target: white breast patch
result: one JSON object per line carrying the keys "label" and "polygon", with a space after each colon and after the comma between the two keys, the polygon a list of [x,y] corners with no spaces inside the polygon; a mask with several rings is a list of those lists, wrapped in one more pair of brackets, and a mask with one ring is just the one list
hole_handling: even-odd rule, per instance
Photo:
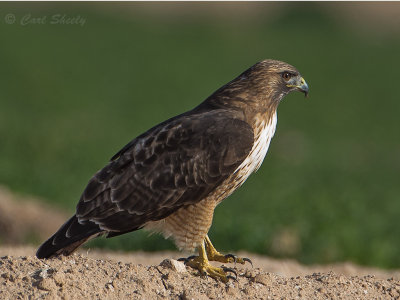
{"label": "white breast patch", "polygon": [[241,186],[251,173],[258,170],[262,163],[265,157],[269,147],[270,142],[275,132],[277,121],[277,115],[275,111],[275,113],[267,124],[262,120],[261,123],[256,125],[255,132],[255,140],[252,148],[248,156],[235,171],[235,173],[238,172],[238,178]]}

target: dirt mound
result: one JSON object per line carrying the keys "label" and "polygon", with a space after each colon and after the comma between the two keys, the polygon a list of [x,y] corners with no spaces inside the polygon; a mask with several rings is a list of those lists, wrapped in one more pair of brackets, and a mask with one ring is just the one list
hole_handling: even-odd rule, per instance
{"label": "dirt mound", "polygon": [[[320,267],[304,267],[292,261],[280,261],[249,255],[253,260],[255,268],[248,266],[232,265],[238,273],[237,281],[232,280],[226,284],[213,279],[199,277],[197,271],[185,267],[182,263],[170,259],[162,261],[162,257],[179,257],[179,253],[135,253],[129,254],[91,251],[88,253],[47,260],[39,260],[32,256],[1,256],[0,261],[0,299],[79,299],[83,298],[94,299],[212,299],[294,299],[298,298],[311,299],[398,299],[400,295],[400,280],[391,278],[385,279],[394,275],[398,278],[400,272],[386,272],[382,270],[369,269],[378,275],[354,276],[341,274],[337,272],[312,272]],[[309,271],[309,275],[286,276],[268,272],[258,267],[275,269],[280,263],[281,267],[286,265],[286,273],[289,269],[293,273],[302,274]],[[35,252],[32,247],[3,248],[0,251],[0,256],[10,252],[16,255]],[[366,269],[352,265],[348,270],[362,274]],[[322,268],[339,270],[340,265]],[[158,263],[145,264],[150,261]]]}
{"label": "dirt mound", "polygon": [[[45,240],[54,233],[67,218],[66,214],[54,208],[52,208],[31,197],[23,196],[19,196],[9,191],[6,187],[0,186],[0,239],[1,243],[11,244],[15,244]],[[42,221],[46,219],[46,223]]]}
{"label": "dirt mound", "polygon": [[[30,246],[0,246],[0,299],[160,299],[164,298],[169,299],[288,299],[302,298],[309,299],[400,299],[400,271],[388,271],[357,266],[351,263],[343,263],[326,266],[304,266],[293,260],[279,260],[242,252],[237,255],[251,258],[255,267],[239,265],[235,266],[238,276],[236,281],[232,280],[226,284],[210,278],[200,278],[197,272],[174,260],[184,255],[176,252],[149,253],[139,252],[131,253],[96,251],[81,249],[78,255],[47,260],[39,260],[33,256],[37,248]],[[16,196],[0,186],[0,240],[9,243],[20,243],[33,235],[43,240],[49,237],[66,219],[65,215],[34,200]],[[45,227],[40,220],[46,219]]]}

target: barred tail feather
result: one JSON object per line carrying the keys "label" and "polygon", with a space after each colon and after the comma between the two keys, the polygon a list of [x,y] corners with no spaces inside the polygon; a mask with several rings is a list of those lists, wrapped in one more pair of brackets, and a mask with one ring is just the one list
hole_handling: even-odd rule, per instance
{"label": "barred tail feather", "polygon": [[64,224],[61,227],[56,233],[40,246],[36,253],[36,255],[39,259],[48,258],[59,255],[63,255],[67,256],[71,254],[77,248],[88,240],[96,236],[100,235],[104,232],[97,224],[90,222],[83,224],[79,223],[77,217],[74,215]]}

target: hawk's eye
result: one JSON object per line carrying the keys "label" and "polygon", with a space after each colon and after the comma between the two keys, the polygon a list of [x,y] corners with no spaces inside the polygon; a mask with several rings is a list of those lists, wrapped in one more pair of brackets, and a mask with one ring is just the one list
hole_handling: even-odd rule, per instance
{"label": "hawk's eye", "polygon": [[287,81],[292,77],[292,74],[288,72],[283,72],[281,75],[284,80]]}

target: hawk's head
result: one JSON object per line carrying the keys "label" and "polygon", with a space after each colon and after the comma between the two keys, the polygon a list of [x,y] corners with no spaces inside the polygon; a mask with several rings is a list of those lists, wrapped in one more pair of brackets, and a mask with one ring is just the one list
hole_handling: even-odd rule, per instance
{"label": "hawk's head", "polygon": [[280,61],[267,59],[269,60],[264,60],[256,64],[239,76],[239,78],[242,76],[248,77],[249,82],[258,93],[268,95],[272,100],[279,101],[287,94],[292,91],[298,91],[303,92],[307,97],[309,89],[307,83],[296,68],[289,64]]}
{"label": "hawk's head", "polygon": [[260,110],[266,108],[276,107],[285,95],[293,91],[298,91],[303,92],[307,97],[309,89],[307,84],[296,68],[284,62],[268,59],[257,63],[245,71],[233,80],[214,93],[208,100],[215,104],[235,108]]}

